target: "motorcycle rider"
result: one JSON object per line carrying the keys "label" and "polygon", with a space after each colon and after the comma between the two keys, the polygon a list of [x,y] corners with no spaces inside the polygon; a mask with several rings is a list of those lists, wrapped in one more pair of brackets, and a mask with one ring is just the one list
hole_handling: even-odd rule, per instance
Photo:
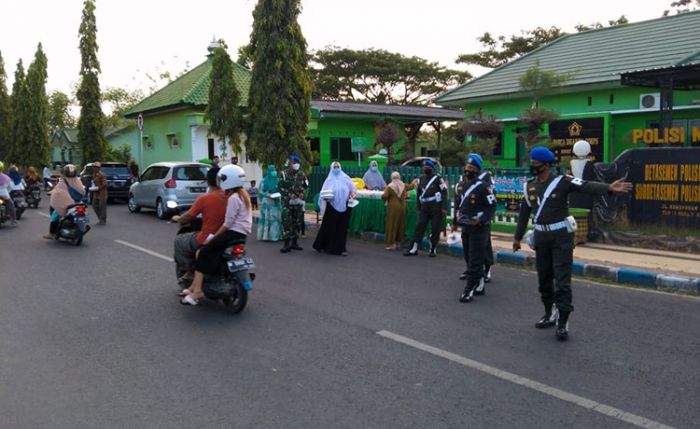
{"label": "motorcycle rider", "polygon": [[240,239],[245,240],[252,227],[252,213],[250,197],[243,187],[245,179],[245,171],[238,165],[227,165],[220,169],[217,174],[219,186],[228,198],[224,222],[211,239],[206,241],[204,245],[197,252],[193,282],[189,288],[182,291],[180,295],[185,297],[179,302],[184,305],[197,305],[199,300],[203,295],[202,286],[205,274],[216,274],[219,269],[219,257],[221,253],[233,240]]}
{"label": "motorcycle rider", "polygon": [[9,175],[4,174],[4,163],[0,161],[0,197],[8,209],[9,222],[8,226],[17,226],[16,213],[15,205],[10,196],[9,190],[12,184],[12,180]]}
{"label": "motorcycle rider", "polygon": [[178,283],[183,284],[193,279],[196,251],[204,244],[208,236],[215,233],[224,222],[227,205],[227,199],[223,190],[218,186],[217,179],[218,168],[211,168],[207,174],[207,181],[210,191],[198,197],[189,211],[181,215],[174,215],[171,220],[181,224],[191,224],[201,213],[202,219],[202,225],[201,230],[179,235],[174,240],[174,258],[180,272],[185,273],[178,279]]}
{"label": "motorcycle rider", "polygon": [[77,174],[77,168],[72,164],[66,164],[63,169],[63,174],[58,183],[51,193],[50,204],[50,211],[51,217],[49,234],[44,235],[43,238],[48,239],[56,239],[61,217],[65,216],[68,207],[77,203],[82,202],[85,191],[84,187]]}

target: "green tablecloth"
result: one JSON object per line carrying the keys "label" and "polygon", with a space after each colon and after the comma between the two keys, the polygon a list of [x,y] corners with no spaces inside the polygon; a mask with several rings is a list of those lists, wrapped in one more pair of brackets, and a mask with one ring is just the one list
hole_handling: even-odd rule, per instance
{"label": "green tablecloth", "polygon": [[[358,198],[359,205],[352,209],[349,228],[352,233],[371,232],[384,233],[385,229],[386,207],[383,200],[371,198]],[[412,238],[415,225],[417,220],[416,201],[414,199],[406,201],[406,224],[405,233],[408,238]]]}

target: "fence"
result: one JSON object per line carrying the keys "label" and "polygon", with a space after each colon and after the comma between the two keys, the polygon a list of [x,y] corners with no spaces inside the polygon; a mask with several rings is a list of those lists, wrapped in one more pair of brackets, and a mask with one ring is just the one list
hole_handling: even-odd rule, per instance
{"label": "fence", "polygon": [[[489,168],[495,183],[494,189],[499,205],[499,210],[517,211],[523,194],[523,184],[528,179],[529,171],[519,168]],[[312,202],[316,194],[320,192],[322,186],[330,171],[329,167],[314,166],[309,178],[309,184],[310,188],[307,194],[307,201]],[[386,166],[382,174],[386,182],[390,182],[391,173],[395,171],[399,172],[403,181],[408,183],[422,174],[422,167],[408,167]],[[463,167],[444,167],[441,171],[441,175],[449,185],[448,190],[450,203],[454,200],[455,186],[461,179],[463,172]],[[362,167],[345,167],[343,171],[351,177],[362,177],[367,170]]]}

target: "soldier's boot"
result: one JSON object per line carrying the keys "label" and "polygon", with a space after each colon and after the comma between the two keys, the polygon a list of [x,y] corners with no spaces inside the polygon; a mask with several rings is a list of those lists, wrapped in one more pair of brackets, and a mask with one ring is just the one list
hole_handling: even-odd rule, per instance
{"label": "soldier's boot", "polygon": [[404,251],[404,256],[416,256],[418,252],[418,244],[415,242],[413,242],[411,248],[409,248],[405,253]]}
{"label": "soldier's boot", "polygon": [[291,251],[290,240],[286,239],[285,241],[284,239],[284,244],[282,248],[280,250],[281,253],[287,253]]}
{"label": "soldier's boot", "polygon": [[459,280],[466,280],[467,278],[467,271],[465,270],[461,275],[460,273]]}
{"label": "soldier's boot", "polygon": [[476,287],[474,293],[476,295],[485,295],[485,279],[482,277],[479,282],[479,283]]}
{"label": "soldier's boot", "polygon": [[545,314],[537,323],[536,321],[535,327],[539,329],[545,329],[554,326],[556,323],[558,315],[558,310],[552,305],[548,305],[550,306],[545,305]]}
{"label": "soldier's boot", "polygon": [[489,283],[491,280],[491,266],[487,264],[484,267],[484,281],[485,283]]}
{"label": "soldier's boot", "polygon": [[302,247],[298,245],[297,239],[293,239],[291,245],[291,249],[300,251],[304,249]]}
{"label": "soldier's boot", "polygon": [[474,294],[475,290],[475,287],[468,284],[467,284],[461,296],[460,297],[459,301],[463,303],[468,303],[472,301],[473,299]]}
{"label": "soldier's boot", "polygon": [[436,257],[436,251],[437,245],[435,245],[431,244],[431,245],[428,257]]}
{"label": "soldier's boot", "polygon": [[568,340],[569,335],[568,330],[568,326],[569,312],[559,311],[559,317],[557,321],[557,328],[555,334],[558,340],[563,341]]}

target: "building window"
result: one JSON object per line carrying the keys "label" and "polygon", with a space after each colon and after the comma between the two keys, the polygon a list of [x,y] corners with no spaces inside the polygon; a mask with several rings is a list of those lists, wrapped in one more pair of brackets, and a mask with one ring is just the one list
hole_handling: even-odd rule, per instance
{"label": "building window", "polygon": [[497,137],[496,135],[496,140],[493,151],[493,156],[496,157],[502,157],[503,155],[503,133],[500,133]]}
{"label": "building window", "polygon": [[587,104],[588,106],[592,106],[592,96],[588,96],[587,100]]}
{"label": "building window", "polygon": [[353,160],[356,158],[352,152],[352,147],[351,138],[347,137],[337,137],[330,139],[331,147],[331,159],[342,161]]}
{"label": "building window", "polygon": [[308,139],[314,162],[314,165],[320,165],[320,138],[318,137],[313,137],[315,138],[310,138]]}
{"label": "building window", "polygon": [[609,104],[614,104],[614,94],[610,94],[609,97]]}
{"label": "building window", "polygon": [[208,159],[213,159],[215,155],[214,139],[210,138],[208,140],[207,138],[207,143]]}

